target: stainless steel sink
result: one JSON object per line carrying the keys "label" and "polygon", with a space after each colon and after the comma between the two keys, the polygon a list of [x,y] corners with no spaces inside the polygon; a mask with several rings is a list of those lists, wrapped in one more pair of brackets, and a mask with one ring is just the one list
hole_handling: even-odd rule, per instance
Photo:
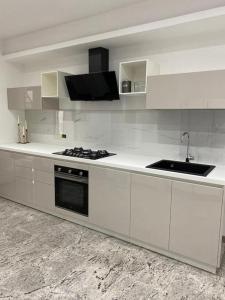
{"label": "stainless steel sink", "polygon": [[215,167],[216,166],[210,165],[201,164],[185,162],[168,160],[161,160],[157,162],[147,166],[145,167],[148,168],[162,170],[174,172],[182,173],[206,177]]}

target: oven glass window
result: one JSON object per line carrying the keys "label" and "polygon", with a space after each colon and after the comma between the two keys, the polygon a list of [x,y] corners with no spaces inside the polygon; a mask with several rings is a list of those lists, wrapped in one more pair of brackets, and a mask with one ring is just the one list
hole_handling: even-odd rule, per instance
{"label": "oven glass window", "polygon": [[88,214],[88,184],[79,182],[72,181],[60,178],[55,178],[55,202],[56,206],[62,207],[76,212],[87,216]]}

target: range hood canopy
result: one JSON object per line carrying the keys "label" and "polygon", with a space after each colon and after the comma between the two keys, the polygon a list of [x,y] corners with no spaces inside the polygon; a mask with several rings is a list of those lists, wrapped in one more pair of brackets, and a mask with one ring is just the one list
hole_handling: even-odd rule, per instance
{"label": "range hood canopy", "polygon": [[65,77],[66,83],[70,97],[71,101],[105,101],[119,100],[119,95],[118,88],[115,71],[109,71],[109,50],[101,47],[89,49],[89,74],[73,75],[67,76]]}

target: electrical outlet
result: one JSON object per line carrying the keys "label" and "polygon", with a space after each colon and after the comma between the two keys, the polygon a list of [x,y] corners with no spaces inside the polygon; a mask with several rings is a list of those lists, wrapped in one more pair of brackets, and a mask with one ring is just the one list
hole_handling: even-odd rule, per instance
{"label": "electrical outlet", "polygon": [[65,134],[61,134],[61,138],[66,139],[67,137],[67,135]]}

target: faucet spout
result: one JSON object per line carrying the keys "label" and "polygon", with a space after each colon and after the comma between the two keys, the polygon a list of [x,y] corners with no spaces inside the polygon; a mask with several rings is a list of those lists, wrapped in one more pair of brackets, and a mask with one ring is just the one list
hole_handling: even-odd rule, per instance
{"label": "faucet spout", "polygon": [[194,158],[191,154],[190,156],[189,150],[190,146],[190,136],[189,132],[184,132],[181,137],[181,142],[183,143],[186,137],[187,141],[187,144],[186,157],[185,161],[188,162],[190,162],[190,160],[194,160]]}

